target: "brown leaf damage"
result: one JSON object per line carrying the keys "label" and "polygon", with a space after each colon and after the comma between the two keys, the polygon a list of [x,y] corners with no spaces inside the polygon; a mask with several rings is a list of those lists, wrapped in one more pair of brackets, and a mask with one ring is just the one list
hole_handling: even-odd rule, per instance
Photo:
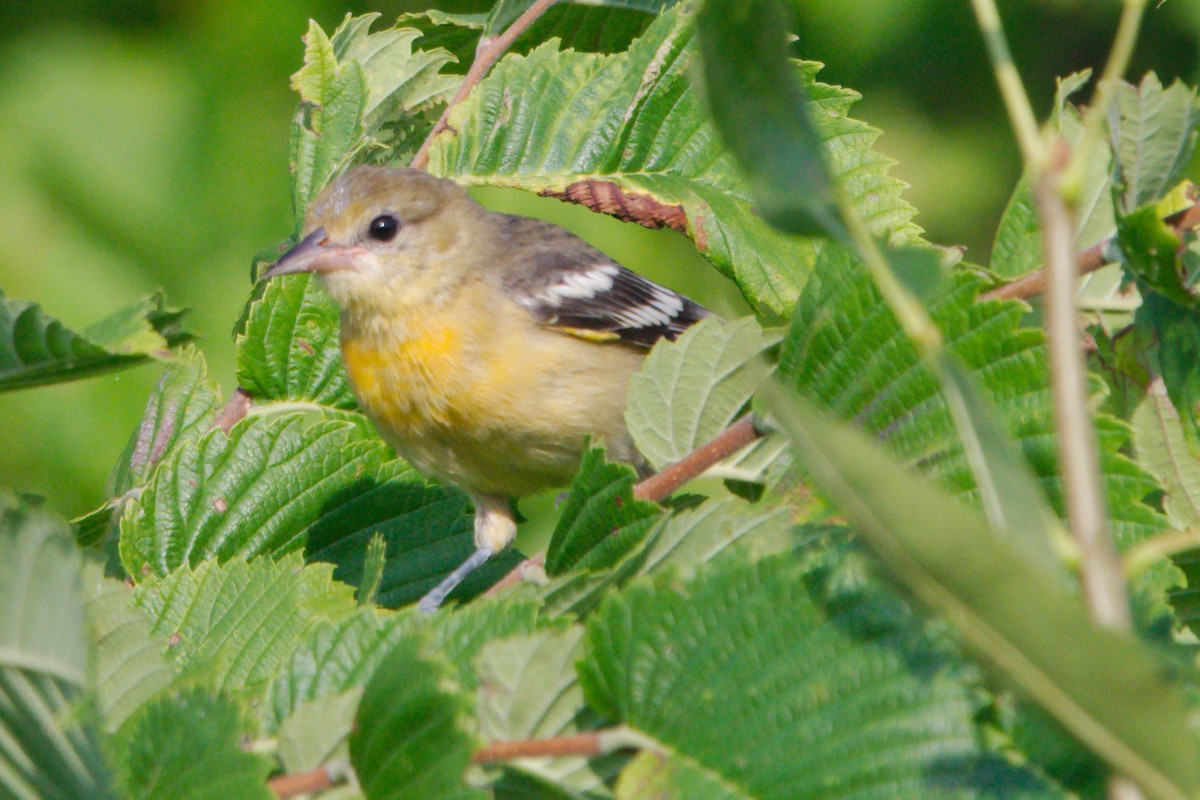
{"label": "brown leaf damage", "polygon": [[592,210],[653,229],[668,227],[687,235],[687,217],[682,206],[664,203],[648,195],[625,191],[613,181],[585,180],[570,184],[560,191],[551,189],[543,190],[538,194],[582,205]]}

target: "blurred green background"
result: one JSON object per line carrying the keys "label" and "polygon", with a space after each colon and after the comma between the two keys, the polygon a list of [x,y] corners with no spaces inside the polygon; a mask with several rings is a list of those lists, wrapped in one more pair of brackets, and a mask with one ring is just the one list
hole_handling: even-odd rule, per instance
{"label": "blurred green background", "polygon": [[[233,369],[230,331],[247,294],[251,257],[291,232],[287,162],[288,129],[294,102],[287,78],[299,65],[308,17],[331,29],[346,12],[384,11],[386,18],[431,4],[407,1],[375,5],[309,0],[284,4],[231,0],[19,0],[0,5],[0,288],[11,297],[35,300],[70,325],[87,325],[161,286],[172,303],[194,308],[192,322],[215,379],[228,391]],[[1020,168],[967,0],[842,0],[836,3],[795,0],[802,55],[828,64],[822,79],[854,88],[865,96],[854,114],[886,132],[877,147],[900,162],[894,172],[913,186],[908,195],[934,242],[968,245],[968,259],[986,261],[992,232]],[[133,429],[160,370],[151,366],[88,382],[0,396],[0,484],[46,495],[58,510],[74,516],[100,503],[108,471]],[[1117,0],[1015,0],[1001,3],[1017,62],[1040,112],[1048,108],[1056,76],[1103,62],[1119,9]],[[559,203],[492,192],[484,200],[514,210],[549,215],[587,235],[611,254],[729,314],[740,308],[721,278],[698,264],[685,240],[672,233],[642,231]],[[1173,0],[1149,9],[1132,75],[1154,68],[1163,78],[1200,82],[1200,3]]]}

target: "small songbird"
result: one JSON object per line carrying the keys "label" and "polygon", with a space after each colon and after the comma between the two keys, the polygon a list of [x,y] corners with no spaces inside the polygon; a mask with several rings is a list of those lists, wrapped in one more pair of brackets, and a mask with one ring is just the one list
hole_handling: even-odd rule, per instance
{"label": "small songbird", "polygon": [[341,348],[349,381],[362,410],[397,452],[420,471],[465,490],[475,506],[475,553],[420,601],[422,611],[433,611],[472,570],[512,542],[517,528],[509,500],[569,482],[578,467],[587,436],[601,436],[613,458],[640,463],[623,418],[630,379],[655,341],[674,338],[709,312],[697,304],[626,269],[566,230],[547,222],[484,210],[456,183],[413,170],[358,166],[328,186],[308,209],[304,238],[264,274],[316,273],[341,310]]}

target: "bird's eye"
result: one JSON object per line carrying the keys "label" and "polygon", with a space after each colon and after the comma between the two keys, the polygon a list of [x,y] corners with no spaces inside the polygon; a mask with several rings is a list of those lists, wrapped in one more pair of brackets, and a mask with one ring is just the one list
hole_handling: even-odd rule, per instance
{"label": "bird's eye", "polygon": [[370,223],[368,229],[368,234],[371,238],[381,242],[388,242],[395,238],[400,226],[399,222],[394,216],[385,214],[375,217]]}

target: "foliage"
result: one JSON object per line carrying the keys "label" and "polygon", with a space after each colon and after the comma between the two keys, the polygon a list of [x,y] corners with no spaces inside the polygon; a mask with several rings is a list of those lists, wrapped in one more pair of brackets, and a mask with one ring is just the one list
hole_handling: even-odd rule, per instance
{"label": "foliage", "polygon": [[[1101,630],[1090,622],[1060,518],[1066,501],[1044,342],[1022,303],[981,298],[996,281],[1028,275],[1041,261],[1039,220],[1028,181],[1015,187],[989,269],[954,263],[924,241],[871,127],[849,116],[855,93],[816,81],[819,64],[790,59],[785,14],[775,1],[561,3],[526,31],[463,101],[447,107],[477,49],[531,6],[524,0],[407,14],[387,28],[376,14],[346,17],[332,34],[311,22],[293,87],[300,98],[291,134],[295,234],[310,200],[354,163],[408,164],[444,110],[448,125],[430,139],[429,171],[470,185],[513,188],[567,200],[627,221],[682,231],[764,319],[707,320],[652,351],[632,383],[626,421],[651,467],[674,463],[748,412],[776,427],[753,451],[726,460],[688,491],[659,503],[642,498],[634,467],[608,461],[602,442],[588,445],[545,549],[544,575],[480,596],[524,557],[512,549],[472,576],[439,614],[422,617],[410,605],[473,550],[469,500],[398,459],[359,410],[339,357],[336,308],[310,276],[288,276],[251,289],[235,336],[237,393],[223,398],[198,351],[158,296],[79,334],[28,305],[0,298],[0,390],[80,377],[161,357],[167,365],[111,475],[108,502],[70,527],[29,499],[0,494],[0,787],[14,797],[269,797],[268,776],[310,772],[339,780],[313,796],[496,798],[1063,797],[1096,792],[1112,769],[1158,799],[1200,796],[1195,717],[1196,560],[1170,557],[1198,521],[1196,235],[1164,223],[1181,181],[1200,179],[1200,107],[1192,90],[1153,77],[1116,88],[1104,150],[1086,167],[1076,239],[1081,249],[1105,241],[1141,300],[1131,320],[1103,314],[1096,335],[1097,464],[1118,546],[1129,558],[1139,620],[1135,634]],[[1067,101],[1088,76],[1065,78],[1049,126],[1071,142],[1083,141],[1081,113]],[[529,754],[528,739],[567,748],[556,757]]]}

